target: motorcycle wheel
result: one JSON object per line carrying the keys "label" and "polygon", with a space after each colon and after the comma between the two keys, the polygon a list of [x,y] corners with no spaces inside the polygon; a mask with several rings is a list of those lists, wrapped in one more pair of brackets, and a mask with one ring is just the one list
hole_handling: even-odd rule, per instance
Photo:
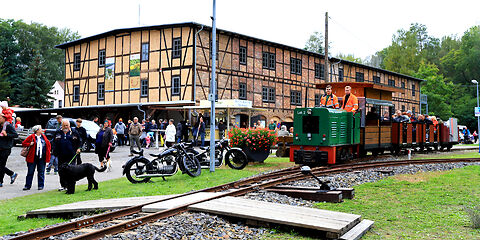
{"label": "motorcycle wheel", "polygon": [[195,156],[194,154],[189,152],[188,154],[187,152],[188,158],[187,156],[183,156],[182,161],[184,171],[190,176],[193,177],[199,176],[201,173],[201,166],[199,161]]}
{"label": "motorcycle wheel", "polygon": [[142,178],[138,178],[135,176],[139,175],[147,173],[146,172],[147,164],[150,162],[146,159],[144,158],[140,158],[136,160],[128,163],[125,167],[126,175],[127,179],[132,183],[136,184],[137,183],[147,182],[151,179],[150,177]]}
{"label": "motorcycle wheel", "polygon": [[248,162],[248,160],[246,154],[242,151],[238,149],[231,149],[226,153],[225,157],[225,161],[228,166],[233,169],[240,170],[241,170],[247,166]]}

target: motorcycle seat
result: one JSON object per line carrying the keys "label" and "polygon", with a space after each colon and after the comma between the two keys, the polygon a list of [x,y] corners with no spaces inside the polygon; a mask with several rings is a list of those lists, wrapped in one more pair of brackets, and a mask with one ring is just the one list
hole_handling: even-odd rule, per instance
{"label": "motorcycle seat", "polygon": [[204,147],[198,147],[202,150],[206,150],[206,148]]}
{"label": "motorcycle seat", "polygon": [[161,155],[159,154],[157,154],[152,153],[148,154],[153,157],[157,158]]}
{"label": "motorcycle seat", "polygon": [[135,154],[143,156],[143,149],[140,151],[132,150],[132,153]]}

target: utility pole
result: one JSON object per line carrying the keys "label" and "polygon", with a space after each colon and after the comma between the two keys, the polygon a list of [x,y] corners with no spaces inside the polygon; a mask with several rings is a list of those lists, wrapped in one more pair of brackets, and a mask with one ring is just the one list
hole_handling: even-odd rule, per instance
{"label": "utility pole", "polygon": [[209,100],[211,101],[210,122],[210,172],[215,172],[215,116],[216,84],[215,76],[216,66],[216,0],[213,0],[213,5],[212,28],[212,45],[211,43],[212,52],[211,50],[212,68],[210,90]]}
{"label": "utility pole", "polygon": [[325,66],[324,70],[325,74],[325,78],[326,82],[330,82],[329,73],[329,68],[328,51],[328,12],[326,12],[325,15],[325,57],[324,62],[325,60]]}
{"label": "utility pole", "polygon": [[138,26],[141,26],[141,7],[139,2],[138,9]]}

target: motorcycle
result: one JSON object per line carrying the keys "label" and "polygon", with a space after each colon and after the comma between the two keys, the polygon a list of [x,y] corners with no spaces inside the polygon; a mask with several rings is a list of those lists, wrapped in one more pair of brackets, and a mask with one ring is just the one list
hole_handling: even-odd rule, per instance
{"label": "motorcycle", "polygon": [[158,154],[151,154],[149,155],[155,158],[151,161],[143,156],[143,150],[139,151],[133,151],[134,154],[138,155],[129,160],[123,167],[124,168],[123,175],[132,183],[137,183],[148,182],[153,177],[162,177],[164,181],[166,177],[175,175],[178,171],[180,169],[182,173],[185,173],[192,177],[200,176],[201,172],[201,166],[198,160],[193,153],[187,151],[186,147],[190,147],[180,143],[165,150]]}
{"label": "motorcycle", "polygon": [[[215,146],[215,167],[222,167],[224,160],[229,167],[233,169],[240,170],[244,168],[248,164],[248,160],[246,155],[241,148],[231,148],[227,139],[221,139]],[[200,163],[202,168],[209,168],[210,164],[210,147],[205,148],[200,146],[201,153],[197,151],[192,148],[188,149],[188,151],[193,153]]]}

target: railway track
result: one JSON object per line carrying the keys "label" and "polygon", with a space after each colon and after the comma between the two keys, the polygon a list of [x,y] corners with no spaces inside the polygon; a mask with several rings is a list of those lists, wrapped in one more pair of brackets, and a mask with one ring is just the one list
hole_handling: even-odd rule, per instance
{"label": "railway track", "polygon": [[[77,236],[71,239],[99,239],[110,234],[116,234],[128,230],[136,228],[141,225],[145,224],[179,214],[187,211],[188,206],[210,200],[227,196],[239,196],[247,193],[293,181],[310,177],[301,173],[298,166],[296,166],[240,180],[217,186],[190,192],[165,199],[134,206],[109,212],[62,224],[31,232],[12,238],[13,239],[39,239],[46,238],[68,232],[87,228],[99,223],[110,222],[115,222],[111,225],[100,229],[90,229],[84,234]],[[391,167],[414,164],[430,164],[464,162],[480,162],[480,158],[461,158],[457,159],[432,159],[389,161],[366,162],[337,165],[330,167],[317,167],[312,169],[312,173],[318,176],[334,174],[351,171],[355,171],[383,167]],[[149,214],[143,214],[141,211],[143,206],[189,195],[201,192],[221,192],[221,194],[192,203],[186,204],[169,209]],[[118,220],[118,219],[136,215],[138,216],[129,220]]]}

